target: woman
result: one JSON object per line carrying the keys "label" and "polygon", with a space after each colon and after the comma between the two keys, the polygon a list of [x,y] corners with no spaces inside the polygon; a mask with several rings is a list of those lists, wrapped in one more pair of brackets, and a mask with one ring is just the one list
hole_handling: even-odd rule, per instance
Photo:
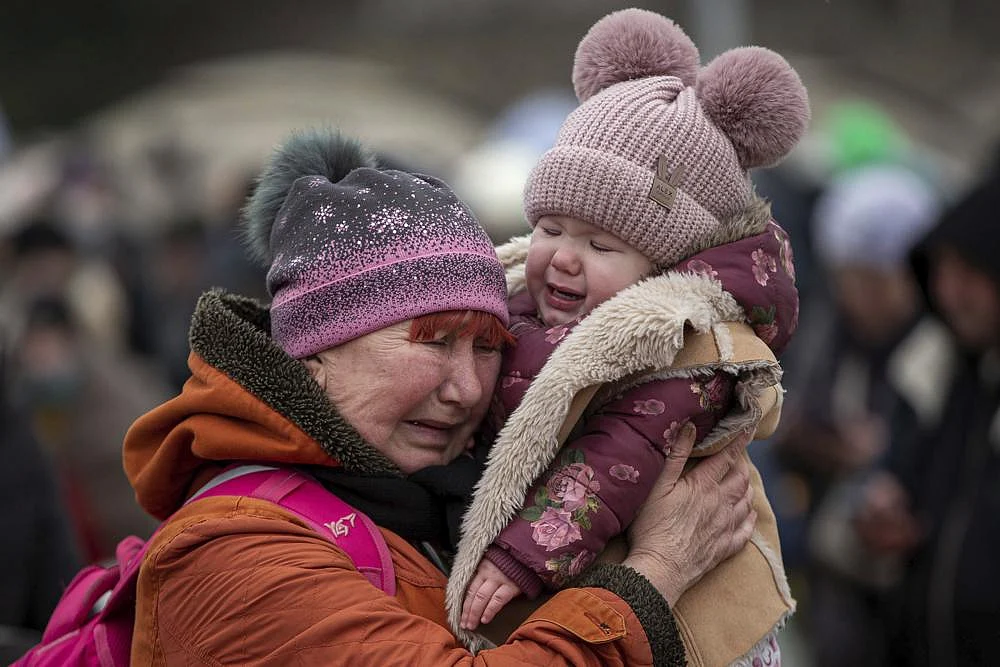
{"label": "woman", "polygon": [[[269,311],[250,300],[216,291],[201,297],[191,325],[191,376],[180,395],[139,419],[125,438],[125,467],[141,503],[152,515],[171,519],[154,539],[140,574],[132,657],[134,664],[441,664],[480,661],[495,664],[684,664],[683,647],[669,607],[692,582],[747,541],[753,521],[747,470],[734,447],[699,466],[678,482],[679,466],[669,466],[647,508],[631,527],[632,546],[624,564],[595,566],[534,613],[502,646],[471,656],[447,629],[444,605],[445,574],[432,563],[454,542],[461,511],[479,473],[473,436],[491,398],[507,333],[504,274],[484,231],[444,184],[432,178],[374,168],[374,161],[356,142],[317,132],[294,138],[275,155],[248,207],[249,237],[268,266]],[[210,497],[180,508],[185,499],[233,461],[275,462],[309,469],[325,486],[378,523],[392,553],[398,592],[391,598],[369,584],[345,553],[271,503],[242,497]]]}

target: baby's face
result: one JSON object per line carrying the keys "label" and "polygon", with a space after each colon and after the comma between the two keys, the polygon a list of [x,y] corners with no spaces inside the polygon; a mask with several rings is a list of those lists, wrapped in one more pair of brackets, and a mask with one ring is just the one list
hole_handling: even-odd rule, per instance
{"label": "baby's face", "polygon": [[533,232],[526,262],[526,279],[527,289],[537,305],[540,317],[549,327],[569,323],[587,314],[594,308],[620,291],[652,273],[653,264],[636,250],[616,236],[593,225],[575,218],[559,216],[545,216],[538,221]]}

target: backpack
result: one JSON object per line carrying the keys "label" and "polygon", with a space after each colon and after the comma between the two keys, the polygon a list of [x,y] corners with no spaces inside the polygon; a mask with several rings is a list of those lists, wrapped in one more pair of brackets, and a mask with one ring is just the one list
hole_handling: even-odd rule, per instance
{"label": "backpack", "polygon": [[[119,667],[129,664],[135,613],[136,584],[140,567],[151,542],[130,535],[116,546],[116,560],[112,564],[87,566],[74,577],[59,600],[39,642],[10,667],[84,666]],[[330,492],[313,478],[297,470],[258,465],[243,465],[228,469],[209,482],[184,504],[212,496],[248,496],[272,502],[296,515],[314,530],[344,550],[354,562],[357,569],[375,586],[390,596],[395,595],[395,574],[388,547],[380,531],[369,518]]]}

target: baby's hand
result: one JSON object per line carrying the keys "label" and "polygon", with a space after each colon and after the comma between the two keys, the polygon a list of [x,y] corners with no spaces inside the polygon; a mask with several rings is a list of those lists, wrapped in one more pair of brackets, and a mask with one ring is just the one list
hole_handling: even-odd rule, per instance
{"label": "baby's hand", "polygon": [[462,611],[461,628],[472,631],[481,623],[489,623],[506,604],[522,593],[521,589],[495,565],[487,559],[482,559],[466,593]]}

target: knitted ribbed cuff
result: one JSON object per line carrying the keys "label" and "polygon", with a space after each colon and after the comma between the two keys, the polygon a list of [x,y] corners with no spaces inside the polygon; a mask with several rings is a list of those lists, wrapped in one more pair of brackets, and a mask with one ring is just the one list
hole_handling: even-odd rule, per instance
{"label": "knitted ribbed cuff", "polygon": [[487,549],[485,557],[489,560],[518,586],[526,597],[534,600],[542,591],[544,583],[536,573],[516,559],[508,551],[491,544]]}
{"label": "knitted ribbed cuff", "polygon": [[596,563],[567,585],[574,587],[598,587],[614,593],[629,605],[640,621],[649,643],[655,667],[686,667],[686,655],[682,640],[672,612],[666,601],[647,579],[633,569],[623,565],[608,563]]}

